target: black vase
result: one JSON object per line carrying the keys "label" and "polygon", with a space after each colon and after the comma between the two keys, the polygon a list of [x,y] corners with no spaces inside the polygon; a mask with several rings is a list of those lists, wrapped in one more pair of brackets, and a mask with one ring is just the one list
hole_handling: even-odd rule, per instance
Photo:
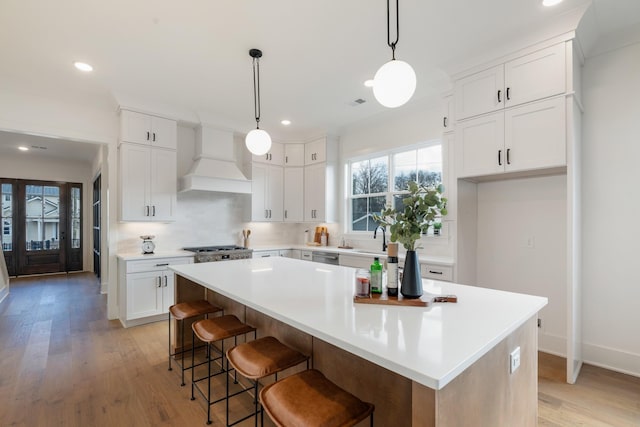
{"label": "black vase", "polygon": [[400,290],[402,295],[404,298],[413,299],[421,297],[423,293],[422,282],[419,260],[415,251],[407,251],[404,265],[402,281]]}

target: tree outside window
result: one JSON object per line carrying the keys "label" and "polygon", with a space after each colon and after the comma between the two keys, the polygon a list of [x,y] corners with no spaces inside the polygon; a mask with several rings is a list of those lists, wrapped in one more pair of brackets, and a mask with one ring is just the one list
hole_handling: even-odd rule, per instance
{"label": "tree outside window", "polygon": [[419,184],[427,186],[440,184],[442,180],[442,147],[439,142],[412,149],[399,151],[382,156],[378,154],[368,159],[355,161],[350,163],[351,188],[350,200],[351,214],[351,231],[372,231],[378,226],[373,219],[373,213],[379,213],[391,202],[396,209],[402,208],[402,200],[407,192],[407,186],[410,181],[418,181]]}

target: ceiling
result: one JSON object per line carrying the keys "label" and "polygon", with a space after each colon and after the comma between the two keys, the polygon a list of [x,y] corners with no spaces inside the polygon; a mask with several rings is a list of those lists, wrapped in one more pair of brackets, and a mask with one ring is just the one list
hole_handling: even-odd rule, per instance
{"label": "ceiling", "polygon": [[[259,48],[265,53],[261,61],[262,125],[277,140],[303,140],[322,133],[337,133],[351,124],[390,112],[375,101],[371,89],[362,86],[392,54],[386,43],[386,3],[382,0],[326,0],[313,2],[296,0],[182,0],[109,0],[3,0],[0,4],[0,79],[29,88],[33,92],[83,103],[100,98],[118,99],[124,93],[128,99],[142,99],[148,104],[167,105],[203,116],[217,117],[242,133],[254,128],[252,73],[249,48]],[[418,86],[413,99],[399,110],[417,108],[449,88],[448,72],[457,63],[543,27],[576,9],[589,4],[590,0],[567,0],[553,8],[543,8],[540,0],[401,0],[400,5],[400,37],[395,56],[412,64],[418,77]],[[594,15],[598,31],[603,34],[640,22],[640,0],[594,0]],[[71,66],[78,59],[94,65],[93,73],[83,75]],[[288,128],[279,123],[285,117],[293,122]],[[354,102],[358,97],[367,101],[360,105]]]}
{"label": "ceiling", "polygon": [[[14,133],[12,132],[0,132],[0,158],[13,158],[20,155],[33,157],[64,159],[72,161],[77,161],[85,163],[91,163],[96,156],[98,152],[100,145],[75,142],[64,140],[39,136]],[[30,148],[29,151],[25,152],[18,150],[19,146]]]}

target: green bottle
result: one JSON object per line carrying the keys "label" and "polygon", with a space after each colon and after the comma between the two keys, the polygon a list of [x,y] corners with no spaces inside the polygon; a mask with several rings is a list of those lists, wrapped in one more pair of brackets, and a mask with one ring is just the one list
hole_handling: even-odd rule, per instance
{"label": "green bottle", "polygon": [[375,257],[373,263],[370,268],[371,272],[371,293],[375,293],[382,294],[382,266],[379,261],[379,257]]}

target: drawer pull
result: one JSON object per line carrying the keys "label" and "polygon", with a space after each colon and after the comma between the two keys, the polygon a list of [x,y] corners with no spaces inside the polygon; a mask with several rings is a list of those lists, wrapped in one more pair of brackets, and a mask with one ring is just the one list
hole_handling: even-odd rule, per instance
{"label": "drawer pull", "polygon": [[443,273],[444,272],[440,271],[429,270],[429,273],[433,274],[437,274],[442,275]]}
{"label": "drawer pull", "polygon": [[158,267],[167,266],[170,264],[168,263],[159,263],[154,266]]}

